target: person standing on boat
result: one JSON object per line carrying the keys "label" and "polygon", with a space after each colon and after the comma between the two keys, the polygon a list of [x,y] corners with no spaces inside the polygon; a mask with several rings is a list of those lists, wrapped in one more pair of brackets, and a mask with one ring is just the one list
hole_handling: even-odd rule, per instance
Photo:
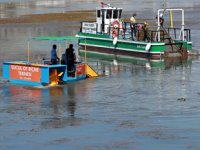
{"label": "person standing on boat", "polygon": [[119,19],[120,27],[121,34],[123,39],[125,39],[125,24],[123,20],[124,19]]}
{"label": "person standing on boat", "polygon": [[164,18],[162,12],[159,17],[161,18],[159,18],[161,27],[163,27],[164,22]]}
{"label": "person standing on boat", "polygon": [[71,44],[70,43],[69,48],[67,48],[65,52],[65,56],[67,64],[68,71],[70,72],[75,70],[74,63],[75,65],[76,56],[74,51],[73,44]]}
{"label": "person standing on boat", "polygon": [[[161,27],[163,27],[164,22],[164,18],[162,12],[159,16],[159,22]],[[158,19],[158,16],[156,16],[156,19]]]}
{"label": "person standing on boat", "polygon": [[51,55],[51,64],[53,65],[54,64],[58,64],[59,60],[60,60],[58,56],[57,55],[57,46],[55,44],[52,46]]}
{"label": "person standing on boat", "polygon": [[66,59],[65,53],[62,54],[61,64],[66,65],[67,64]]}
{"label": "person standing on boat", "polygon": [[135,40],[137,30],[136,27],[136,14],[133,14],[131,18],[130,19],[130,24],[131,32],[131,36],[132,40]]}
{"label": "person standing on boat", "polygon": [[146,22],[145,21],[143,26],[144,36],[143,41],[147,41],[145,40],[149,41],[150,40],[148,36],[148,23]]}

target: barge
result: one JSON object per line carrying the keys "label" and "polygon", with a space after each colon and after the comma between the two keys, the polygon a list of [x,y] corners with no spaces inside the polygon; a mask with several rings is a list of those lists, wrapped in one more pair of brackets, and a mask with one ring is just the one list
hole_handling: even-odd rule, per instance
{"label": "barge", "polygon": [[[108,4],[101,3],[101,7],[96,8],[96,22],[81,22],[81,26],[80,31],[77,35],[79,39],[78,43],[80,47],[80,51],[83,51],[84,47],[87,46],[87,51],[96,54],[100,53],[104,53],[110,55],[122,55],[147,58],[154,59],[162,59],[163,57],[174,56],[187,56],[192,48],[191,36],[190,29],[185,29],[184,16],[184,9],[159,9],[157,12],[157,16],[160,16],[167,13],[170,14],[176,13],[181,14],[180,21],[180,27],[177,28],[172,26],[168,27],[162,26],[161,21],[161,17],[157,17],[157,26],[151,29],[150,30],[150,26],[147,31],[143,29],[147,24],[146,22],[140,23],[135,22],[136,32],[133,39],[131,33],[130,22],[124,22],[122,19],[122,8],[113,7]],[[171,16],[171,21],[173,21]]]}
{"label": "barge", "polygon": [[[11,83],[14,84],[18,84],[28,86],[55,86],[63,84],[67,84],[67,83],[86,79],[88,77],[97,77],[98,75],[86,62],[86,58],[84,62],[77,62],[74,64],[74,68],[76,68],[72,71],[74,72],[68,71],[67,65],[61,64],[60,62],[57,64],[52,65],[49,60],[43,60],[43,63],[34,63],[30,61],[30,49],[28,45],[27,56],[27,60],[23,61],[7,61],[3,62],[3,67],[2,65],[3,71],[3,78],[7,80]],[[32,39],[37,40],[42,40],[61,41],[73,40],[76,38],[71,36],[67,36],[65,37],[36,37]]]}

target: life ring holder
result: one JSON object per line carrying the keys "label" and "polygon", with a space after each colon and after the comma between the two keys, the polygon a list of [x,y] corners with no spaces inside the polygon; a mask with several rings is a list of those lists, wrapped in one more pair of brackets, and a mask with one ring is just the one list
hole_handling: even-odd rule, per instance
{"label": "life ring holder", "polygon": [[113,29],[112,34],[112,38],[115,39],[113,38],[118,37],[118,33],[117,29]]}

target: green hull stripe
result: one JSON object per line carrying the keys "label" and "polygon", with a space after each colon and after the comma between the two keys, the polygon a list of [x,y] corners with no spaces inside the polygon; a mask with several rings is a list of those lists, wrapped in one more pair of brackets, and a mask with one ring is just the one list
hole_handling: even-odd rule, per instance
{"label": "green hull stripe", "polygon": [[[151,52],[147,51],[142,51],[137,49],[133,49],[121,48],[115,48],[116,49],[120,50],[121,49],[126,50],[124,51],[135,52],[145,53],[158,54],[164,54],[164,52],[153,52],[149,51]],[[110,49],[114,49],[114,48],[114,47],[103,46],[92,44],[90,44],[80,43],[81,46],[85,46],[84,45],[93,47],[97,47]]]}
{"label": "green hull stripe", "polygon": [[[109,38],[101,38],[89,36],[85,36],[77,35],[78,38],[88,39],[86,38],[91,39],[102,40],[109,41],[113,41],[113,39]],[[122,40],[118,39],[118,42],[128,43],[139,44],[145,45],[149,43],[147,42],[148,43],[144,42],[132,41]],[[162,46],[166,44],[162,42],[158,43],[157,42],[155,43],[149,42],[152,44],[150,45],[157,46]]]}

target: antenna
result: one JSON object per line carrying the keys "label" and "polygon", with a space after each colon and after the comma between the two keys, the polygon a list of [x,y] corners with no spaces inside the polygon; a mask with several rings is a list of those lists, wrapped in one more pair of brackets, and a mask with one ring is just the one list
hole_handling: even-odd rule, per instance
{"label": "antenna", "polygon": [[110,4],[107,4],[103,2],[101,2],[101,8],[104,8],[105,6],[110,7]]}
{"label": "antenna", "polygon": [[166,0],[163,0],[163,5],[162,3],[163,7],[163,15],[165,11],[166,11],[167,7],[167,5]]}

